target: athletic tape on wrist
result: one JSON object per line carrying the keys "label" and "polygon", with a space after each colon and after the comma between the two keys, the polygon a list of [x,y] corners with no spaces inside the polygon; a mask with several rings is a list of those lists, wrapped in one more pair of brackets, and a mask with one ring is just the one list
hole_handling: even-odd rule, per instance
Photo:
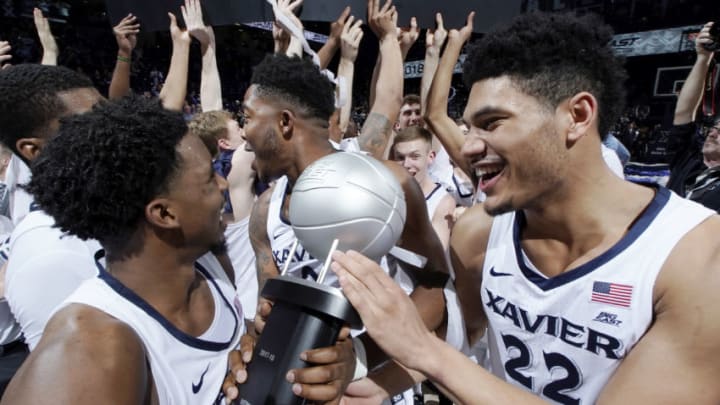
{"label": "athletic tape on wrist", "polygon": [[352,381],[355,381],[363,378],[368,375],[367,361],[367,357],[365,348],[360,338],[352,338],[353,344],[353,348],[355,353],[356,361],[356,365]]}

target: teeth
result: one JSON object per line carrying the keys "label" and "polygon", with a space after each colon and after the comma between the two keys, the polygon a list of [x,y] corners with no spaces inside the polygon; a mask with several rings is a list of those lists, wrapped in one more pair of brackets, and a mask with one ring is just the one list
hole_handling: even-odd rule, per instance
{"label": "teeth", "polygon": [[498,173],[502,170],[504,166],[502,165],[484,165],[484,166],[476,168],[475,171],[476,176],[480,178],[489,174],[494,174]]}

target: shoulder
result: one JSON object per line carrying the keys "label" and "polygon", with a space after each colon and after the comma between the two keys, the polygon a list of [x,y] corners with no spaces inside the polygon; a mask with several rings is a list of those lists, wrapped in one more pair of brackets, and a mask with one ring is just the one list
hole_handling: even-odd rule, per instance
{"label": "shoulder", "polygon": [[481,203],[467,209],[458,219],[453,228],[450,244],[451,248],[463,257],[477,253],[484,253],[488,240],[493,221],[493,217],[486,213]]}
{"label": "shoulder", "polygon": [[254,204],[249,218],[248,229],[249,236],[251,240],[262,240],[262,238],[267,236],[267,221],[270,203],[276,185],[273,185],[263,192],[257,199]]}
{"label": "shoulder", "polygon": [[[139,336],[129,325],[100,310],[84,304],[70,304],[59,311],[51,318],[47,325],[44,336],[37,349],[44,350],[57,346],[62,347],[65,353],[76,355],[96,354],[127,356],[134,354],[144,359],[144,348]],[[101,363],[105,357],[96,359]]]}
{"label": "shoulder", "polygon": [[685,305],[694,302],[692,306],[699,305],[700,301],[706,299],[713,301],[720,290],[720,237],[720,216],[712,215],[682,237],[672,250],[664,264],[657,279],[654,291],[656,311],[672,310],[677,305]]}
{"label": "shoulder", "polygon": [[[14,403],[43,402],[42,398],[66,398],[72,403],[91,403],[106,400],[109,396],[133,400],[139,404],[146,395],[148,377],[144,347],[141,340],[130,326],[97,309],[81,304],[71,304],[59,311],[52,317],[38,346],[27,359],[10,385],[3,399],[3,403]],[[42,390],[33,389],[42,386]],[[117,403],[132,403],[121,401]]]}

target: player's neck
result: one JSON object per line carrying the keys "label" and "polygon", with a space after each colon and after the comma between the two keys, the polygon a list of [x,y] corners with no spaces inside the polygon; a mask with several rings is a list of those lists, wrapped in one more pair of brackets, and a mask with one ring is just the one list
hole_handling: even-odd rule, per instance
{"label": "player's neck", "polygon": [[201,249],[181,248],[172,247],[164,242],[149,237],[139,253],[116,259],[109,258],[107,265],[108,272],[125,286],[153,305],[172,307],[187,305],[187,297],[192,287],[196,283],[197,273],[195,269],[195,262],[203,253]]}
{"label": "player's neck", "polygon": [[325,137],[324,141],[323,138],[314,137],[314,138],[304,143],[302,148],[297,148],[295,155],[295,162],[291,167],[287,175],[290,186],[294,185],[297,179],[307,167],[316,161],[326,156],[336,152],[332,145]]}
{"label": "player's neck", "polygon": [[624,232],[646,208],[654,196],[653,190],[624,181],[612,173],[604,166],[596,176],[574,176],[545,198],[539,198],[542,202],[524,210],[527,225],[523,234],[529,238],[547,238],[571,242],[581,242],[584,236],[592,235],[599,232],[612,233]]}

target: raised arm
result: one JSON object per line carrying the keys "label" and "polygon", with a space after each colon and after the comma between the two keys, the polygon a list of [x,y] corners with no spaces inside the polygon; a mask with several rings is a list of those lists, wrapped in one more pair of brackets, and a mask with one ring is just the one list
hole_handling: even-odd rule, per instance
{"label": "raised arm", "polygon": [[436,13],[436,20],[437,28],[433,31],[428,29],[426,35],[426,49],[423,72],[421,80],[421,89],[420,93],[421,101],[421,111],[424,116],[427,110],[427,101],[429,90],[438,67],[442,47],[447,38],[447,31],[444,27],[441,13]]}
{"label": "raised arm", "polygon": [[[164,107],[169,110],[182,111],[184,104],[187,91],[187,83],[189,56],[191,38],[188,32],[179,28],[174,14],[168,13],[171,22],[170,26],[170,30],[173,46],[172,56],[169,69],[166,80],[159,95]],[[182,14],[186,15],[187,0],[186,5],[182,7]]]}
{"label": "raised arm", "polygon": [[472,178],[473,174],[468,162],[462,155],[460,151],[464,142],[464,136],[453,120],[447,114],[448,95],[452,80],[453,72],[464,43],[470,38],[473,28],[474,11],[468,16],[466,25],[458,31],[454,29],[449,32],[447,45],[429,91],[427,102],[427,110],[425,114],[425,122],[440,141],[450,157],[466,174]]}
{"label": "raised arm", "polygon": [[683,85],[678,98],[674,114],[673,125],[679,125],[686,124],[694,121],[698,107],[702,99],[706,75],[713,58],[714,53],[705,49],[702,44],[712,43],[709,32],[714,22],[708,22],[702,29],[695,40],[696,59],[691,71]]}
{"label": "raised arm", "polygon": [[198,40],[201,46],[202,60],[200,91],[200,99],[203,112],[223,110],[221,83],[216,58],[216,43],[213,28],[204,23],[201,5],[199,0],[189,0],[186,9],[186,17],[187,30],[192,37]]}
{"label": "raised arm", "polygon": [[55,38],[51,32],[49,22],[43,15],[41,10],[34,7],[33,12],[34,22],[43,51],[43,54],[41,62],[42,65],[57,65],[57,61],[59,53],[58,47]]}
{"label": "raised arm", "polygon": [[410,26],[407,28],[397,29],[398,36],[398,40],[400,44],[402,60],[405,61],[410,50],[415,43],[419,37],[419,31],[416,17],[411,17]]}
{"label": "raised arm", "polygon": [[349,123],[352,110],[352,94],[354,75],[354,68],[360,43],[363,37],[363,32],[361,28],[362,20],[354,21],[354,17],[350,16],[344,26],[341,38],[342,43],[341,48],[341,57],[338,69],[338,77],[343,79],[346,90],[346,103],[341,107],[340,112],[339,127],[343,135],[346,131]]}
{"label": "raised arm", "polygon": [[118,46],[118,52],[115,66],[109,88],[108,97],[111,99],[117,99],[127,96],[130,92],[130,80],[131,70],[132,52],[136,45],[137,41],[137,36],[140,26],[135,16],[129,14],[124,18],[112,29]]}
{"label": "raised arm", "polygon": [[[300,19],[296,16],[295,12],[302,4],[303,0],[278,0],[277,7],[275,11],[283,16],[290,21],[304,33],[304,28]],[[302,44],[298,38],[291,34],[289,28],[283,26],[278,15],[276,15],[275,24],[287,32],[288,40],[287,49],[285,50],[285,54],[290,57],[295,56],[302,57],[304,52]]]}
{"label": "raised arm", "polygon": [[399,113],[402,101],[403,87],[403,75],[402,56],[396,34],[396,11],[390,0],[380,9],[378,0],[368,0],[368,22],[371,28],[380,41],[380,55],[381,61],[376,88],[376,96],[358,139],[360,148],[368,152],[374,157],[382,160],[388,142],[392,132],[392,127]]}
{"label": "raised arm", "polygon": [[337,20],[331,23],[330,34],[327,41],[318,52],[318,56],[320,61],[320,69],[326,69],[327,67],[339,48],[341,47],[342,37],[346,24],[349,24],[348,17],[352,9],[348,6],[343,9],[343,10]]}

